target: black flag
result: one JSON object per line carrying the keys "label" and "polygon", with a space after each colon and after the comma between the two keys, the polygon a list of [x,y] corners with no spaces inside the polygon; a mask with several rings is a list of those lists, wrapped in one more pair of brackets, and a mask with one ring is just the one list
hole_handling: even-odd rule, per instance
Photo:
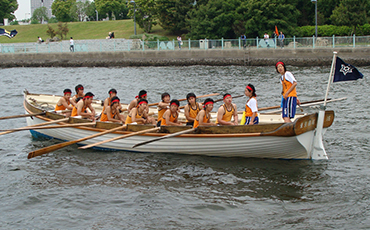
{"label": "black flag", "polygon": [[363,74],[356,69],[353,65],[345,63],[343,60],[338,57],[337,57],[336,61],[335,72],[333,82],[343,81],[347,81],[356,80],[360,78],[363,78]]}

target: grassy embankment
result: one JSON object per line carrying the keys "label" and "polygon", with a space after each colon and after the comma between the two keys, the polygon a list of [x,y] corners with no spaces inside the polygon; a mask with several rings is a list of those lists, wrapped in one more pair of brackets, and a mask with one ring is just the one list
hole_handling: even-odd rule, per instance
{"label": "grassy embankment", "polygon": [[[128,20],[102,21],[82,22],[72,22],[68,23],[69,32],[67,35],[67,41],[72,36],[74,40],[97,39],[105,39],[109,32],[113,31],[115,35],[115,38],[123,38],[128,39],[132,35],[134,35],[134,21],[130,19]],[[36,42],[39,35],[45,42],[47,38],[46,32],[48,28],[47,24],[32,24],[30,25],[18,25],[4,26],[0,27],[10,31],[15,29],[19,32],[14,38],[10,39],[5,36],[0,36],[0,43],[19,43]],[[161,36],[165,36],[171,39],[176,39],[176,36],[168,33],[164,30],[158,25],[153,27],[152,34],[160,35]],[[143,34],[143,30],[137,25],[137,34]],[[48,24],[57,31],[57,23],[52,24]]]}

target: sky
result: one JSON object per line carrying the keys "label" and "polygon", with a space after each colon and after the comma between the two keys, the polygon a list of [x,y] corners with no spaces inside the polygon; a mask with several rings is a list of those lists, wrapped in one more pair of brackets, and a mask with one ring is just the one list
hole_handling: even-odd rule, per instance
{"label": "sky", "polygon": [[18,8],[15,12],[15,17],[16,15],[17,20],[21,20],[32,17],[31,16],[30,14],[31,10],[30,3],[31,0],[17,0],[18,4]]}

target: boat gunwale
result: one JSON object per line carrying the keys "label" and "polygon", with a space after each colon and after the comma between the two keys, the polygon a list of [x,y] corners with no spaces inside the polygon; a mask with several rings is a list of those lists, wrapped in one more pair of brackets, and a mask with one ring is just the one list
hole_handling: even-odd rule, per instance
{"label": "boat gunwale", "polygon": [[[206,134],[202,133],[186,134],[179,135],[178,137],[187,137],[192,138],[196,137],[203,138],[210,138],[212,137],[217,138],[222,137],[229,138],[240,137],[263,136],[275,136],[277,137],[296,136],[312,130],[316,127],[310,127],[303,132],[297,134],[294,129],[295,129],[295,123],[302,118],[317,116],[317,112],[313,114],[309,114],[298,119],[294,122],[289,124],[290,123],[273,123],[276,125],[281,125],[274,130],[271,130],[266,132],[262,132],[236,133],[214,134]],[[44,111],[41,109],[36,107],[27,101],[27,95],[45,95],[43,94],[32,94],[25,91],[24,98],[24,107],[28,113],[33,113],[26,105],[30,106],[33,110]],[[109,129],[98,128],[94,127],[86,127],[80,126],[82,127],[73,127],[73,129],[79,129],[89,131],[98,132],[102,132]],[[168,135],[170,133],[146,133],[144,134],[140,134],[140,136],[149,136],[160,137]],[[290,134],[286,135],[279,135],[273,134],[281,128],[290,129]],[[53,114],[52,112],[47,112],[44,116],[40,115],[34,116],[42,120],[51,121],[54,120],[47,117],[48,113]],[[133,131],[117,131],[112,133],[123,135],[133,133]],[[104,124],[110,124],[110,126],[114,126],[118,127],[119,123],[107,123],[98,121],[99,123]],[[62,124],[69,124],[71,123],[65,122],[59,122]],[[333,119],[332,119],[330,124],[327,127],[331,126]],[[60,116],[64,116],[59,114],[55,114]],[[72,119],[78,119],[77,117]],[[88,120],[82,119],[80,119],[86,121]],[[200,127],[206,127],[205,125]],[[291,125],[292,127],[287,128]],[[335,112],[331,111],[333,114]]]}

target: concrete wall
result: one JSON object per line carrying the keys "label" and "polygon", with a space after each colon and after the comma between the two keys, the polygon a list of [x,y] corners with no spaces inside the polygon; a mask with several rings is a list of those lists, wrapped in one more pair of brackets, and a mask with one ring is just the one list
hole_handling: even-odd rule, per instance
{"label": "concrete wall", "polygon": [[267,49],[221,50],[217,49],[201,50],[150,51],[137,51],[103,52],[47,53],[23,54],[0,54],[0,67],[85,67],[132,66],[169,66],[208,65],[221,66],[234,65],[257,66],[272,66],[278,61],[284,61],[286,64],[296,66],[330,66],[333,55],[333,51],[337,51],[339,56],[347,62],[357,66],[365,66],[370,65],[370,48],[362,47],[360,48],[311,49],[309,48],[291,49],[287,48],[283,49]]}

